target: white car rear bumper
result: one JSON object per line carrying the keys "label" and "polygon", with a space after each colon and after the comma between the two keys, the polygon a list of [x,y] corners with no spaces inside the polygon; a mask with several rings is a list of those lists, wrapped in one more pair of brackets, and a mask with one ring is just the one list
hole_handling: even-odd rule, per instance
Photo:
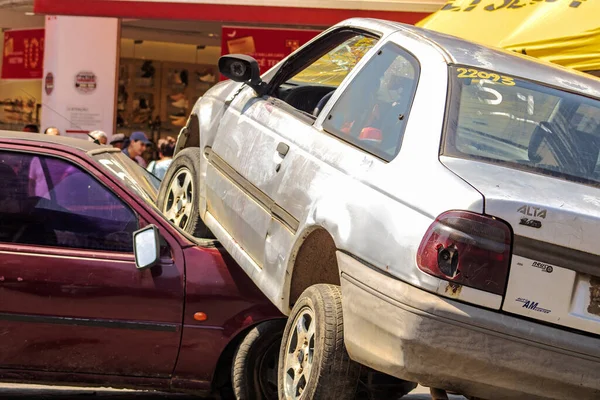
{"label": "white car rear bumper", "polygon": [[338,252],[338,262],[342,275],[341,279],[345,330],[345,343],[351,357],[361,363],[386,373],[427,386],[441,388],[487,399],[600,399],[600,339],[559,329],[500,313],[464,304],[429,293],[391,277],[361,263],[347,254]]}

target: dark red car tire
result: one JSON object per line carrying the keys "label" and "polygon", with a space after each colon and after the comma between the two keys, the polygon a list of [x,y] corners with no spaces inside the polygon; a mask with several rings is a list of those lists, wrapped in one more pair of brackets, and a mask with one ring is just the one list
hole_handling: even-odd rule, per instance
{"label": "dark red car tire", "polygon": [[279,352],[282,336],[286,321],[283,319],[264,322],[251,329],[239,345],[234,356],[232,371],[232,386],[237,400],[278,400],[278,394],[277,380]]}

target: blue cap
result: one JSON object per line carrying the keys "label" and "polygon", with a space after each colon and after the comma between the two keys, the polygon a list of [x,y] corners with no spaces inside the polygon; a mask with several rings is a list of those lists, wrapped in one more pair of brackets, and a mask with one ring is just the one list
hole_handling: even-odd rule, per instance
{"label": "blue cap", "polygon": [[132,141],[141,141],[145,144],[148,145],[152,144],[151,143],[143,132],[139,131],[137,131],[132,133],[129,139]]}

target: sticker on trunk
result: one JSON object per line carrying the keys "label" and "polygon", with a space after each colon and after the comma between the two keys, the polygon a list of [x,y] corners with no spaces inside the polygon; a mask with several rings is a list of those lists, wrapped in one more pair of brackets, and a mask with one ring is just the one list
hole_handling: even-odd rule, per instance
{"label": "sticker on trunk", "polygon": [[521,218],[519,224],[522,225],[538,229],[542,227],[542,222],[537,220],[525,218]]}
{"label": "sticker on trunk", "polygon": [[590,289],[589,287],[590,295],[590,301],[587,310],[589,313],[600,316],[600,278],[593,276],[590,279]]}
{"label": "sticker on trunk", "polygon": [[[516,211],[526,216],[521,218],[519,224],[522,225],[538,229],[542,228],[542,223],[540,219],[545,219],[547,215],[547,210],[532,206],[528,205],[521,205]],[[537,217],[538,219],[533,219]],[[532,217],[534,218],[527,218]]]}
{"label": "sticker on trunk", "polygon": [[522,308],[527,308],[527,309],[547,314],[551,313],[551,310],[540,307],[538,302],[536,302],[523,298],[520,297],[515,300],[517,302],[523,303]]}
{"label": "sticker on trunk", "polygon": [[541,271],[549,273],[552,273],[554,269],[553,266],[540,262],[535,261],[532,263],[532,267],[539,268]]}

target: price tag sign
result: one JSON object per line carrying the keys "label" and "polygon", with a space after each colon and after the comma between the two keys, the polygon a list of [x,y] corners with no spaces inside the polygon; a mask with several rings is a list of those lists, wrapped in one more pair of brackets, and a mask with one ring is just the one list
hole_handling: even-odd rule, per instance
{"label": "price tag sign", "polygon": [[44,45],[44,29],[26,29],[24,30],[10,30],[4,32],[3,53],[3,58],[1,76],[2,79],[42,79],[43,75]]}

